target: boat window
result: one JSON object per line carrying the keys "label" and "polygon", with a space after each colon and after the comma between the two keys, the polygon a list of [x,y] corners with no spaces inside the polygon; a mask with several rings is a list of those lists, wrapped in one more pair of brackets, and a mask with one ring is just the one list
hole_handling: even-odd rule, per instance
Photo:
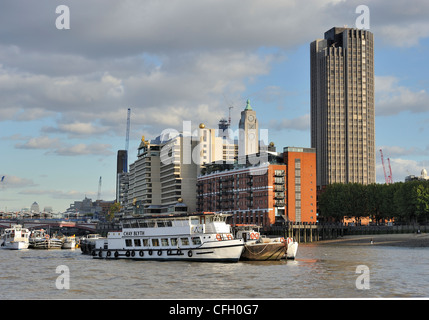
{"label": "boat window", "polygon": [[180,238],[182,246],[183,245],[184,246],[188,246],[189,244],[189,239],[187,238]]}
{"label": "boat window", "polygon": [[168,246],[169,245],[168,240],[168,238],[162,238],[161,241],[161,245],[164,246]]}
{"label": "boat window", "polygon": [[153,221],[148,221],[147,224],[148,227],[151,228],[155,227],[155,222]]}
{"label": "boat window", "polygon": [[168,227],[172,227],[172,222],[173,221],[169,220],[167,221],[166,222],[166,226]]}
{"label": "boat window", "polygon": [[139,239],[134,239],[134,246],[139,247],[141,246],[141,240]]}
{"label": "boat window", "polygon": [[171,246],[177,246],[178,242],[178,239],[176,238],[172,238],[170,239],[171,243]]}
{"label": "boat window", "polygon": [[147,222],[139,222],[140,227],[143,228],[147,228],[148,227]]}
{"label": "boat window", "polygon": [[159,246],[159,240],[157,239],[152,239],[152,246],[157,247]]}
{"label": "boat window", "polygon": [[164,227],[164,222],[162,221],[158,221],[157,223],[158,227]]}
{"label": "boat window", "polygon": [[193,245],[201,245],[201,241],[200,237],[192,237],[192,241]]}
{"label": "boat window", "polygon": [[130,239],[125,239],[125,243],[127,247],[132,247],[132,240]]}
{"label": "boat window", "polygon": [[130,228],[130,224],[127,222],[126,224],[124,221],[123,226],[123,228]]}
{"label": "boat window", "polygon": [[137,220],[132,220],[131,223],[131,227],[134,228],[138,228],[139,227],[138,224]]}
{"label": "boat window", "polygon": [[150,246],[149,241],[149,239],[143,239],[143,245],[146,247]]}

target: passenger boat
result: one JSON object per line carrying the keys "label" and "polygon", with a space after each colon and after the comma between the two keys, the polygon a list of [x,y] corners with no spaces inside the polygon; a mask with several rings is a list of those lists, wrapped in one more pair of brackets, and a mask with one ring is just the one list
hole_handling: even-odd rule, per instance
{"label": "passenger boat", "polygon": [[29,248],[29,239],[30,231],[27,229],[22,227],[22,225],[17,224],[10,227],[12,228],[7,228],[4,233],[2,237],[3,243],[2,241],[1,247],[5,249],[20,250]]}
{"label": "passenger boat", "polygon": [[51,238],[47,232],[43,229],[39,229],[41,230],[33,230],[30,235],[29,241],[30,245],[29,247],[33,249],[61,249],[63,243],[60,239],[53,237]]}
{"label": "passenger boat", "polygon": [[113,259],[117,258],[147,260],[176,260],[218,262],[237,262],[240,258],[244,245],[243,239],[234,239],[230,225],[225,223],[229,214],[203,213],[196,214],[177,214],[169,216],[165,215],[126,219],[121,220],[122,231],[109,232],[107,238],[96,241],[96,248],[92,251],[93,258],[100,258]]}

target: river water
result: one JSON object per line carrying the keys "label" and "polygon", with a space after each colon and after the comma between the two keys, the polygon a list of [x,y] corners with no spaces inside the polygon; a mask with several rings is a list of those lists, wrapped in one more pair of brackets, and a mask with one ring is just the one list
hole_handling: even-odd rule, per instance
{"label": "river water", "polygon": [[[0,250],[0,299],[212,299],[221,297],[223,299],[245,299],[322,298],[415,298],[429,297],[429,248],[415,248],[380,246],[310,245],[300,245],[296,261],[220,263],[128,261],[124,260],[100,260],[81,254],[80,250],[26,250],[22,251]],[[68,276],[69,282],[62,280]],[[366,271],[361,272],[363,266]]]}

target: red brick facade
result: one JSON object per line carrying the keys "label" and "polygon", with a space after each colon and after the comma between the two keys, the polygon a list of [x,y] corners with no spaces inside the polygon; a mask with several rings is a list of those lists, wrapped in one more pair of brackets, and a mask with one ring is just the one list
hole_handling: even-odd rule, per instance
{"label": "red brick facade", "polygon": [[[267,229],[277,221],[287,220],[297,222],[316,222],[316,158],[313,149],[294,148],[297,152],[284,152],[283,157],[285,164],[272,164],[256,167],[240,168],[215,172],[198,177],[197,182],[197,211],[223,212],[233,214],[232,224],[239,224],[243,223],[260,225]],[[304,152],[299,150],[307,150]]]}

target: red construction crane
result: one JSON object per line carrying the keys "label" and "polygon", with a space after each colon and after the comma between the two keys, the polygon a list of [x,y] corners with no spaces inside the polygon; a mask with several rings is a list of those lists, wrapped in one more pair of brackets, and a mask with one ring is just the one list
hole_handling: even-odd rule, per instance
{"label": "red construction crane", "polygon": [[388,177],[389,183],[393,183],[393,178],[391,166],[390,162],[390,158],[387,158],[388,162],[389,168],[390,173]]}
{"label": "red construction crane", "polygon": [[383,154],[382,149],[379,150],[381,155],[381,160],[383,168],[384,175],[385,179],[385,183],[388,184],[389,184],[389,180],[386,174],[386,170],[385,167]]}

